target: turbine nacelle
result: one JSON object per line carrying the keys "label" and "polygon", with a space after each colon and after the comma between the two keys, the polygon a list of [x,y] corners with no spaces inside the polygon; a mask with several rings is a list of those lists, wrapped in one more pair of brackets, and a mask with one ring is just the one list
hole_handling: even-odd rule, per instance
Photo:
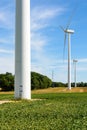
{"label": "turbine nacelle", "polygon": [[70,33],[73,34],[74,32],[74,30],[67,29],[63,31],[66,33]]}

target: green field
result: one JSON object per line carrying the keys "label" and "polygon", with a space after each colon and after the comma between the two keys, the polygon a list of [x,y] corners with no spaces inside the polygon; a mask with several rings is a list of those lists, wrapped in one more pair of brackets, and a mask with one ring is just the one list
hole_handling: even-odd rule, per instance
{"label": "green field", "polygon": [[[0,107],[0,130],[87,130],[87,93],[47,93],[49,94],[46,93],[42,94],[32,94],[32,98],[38,99],[42,99],[43,100],[29,101],[23,100],[21,101],[9,103],[1,104]],[[13,94],[0,94],[0,100],[13,99]]]}

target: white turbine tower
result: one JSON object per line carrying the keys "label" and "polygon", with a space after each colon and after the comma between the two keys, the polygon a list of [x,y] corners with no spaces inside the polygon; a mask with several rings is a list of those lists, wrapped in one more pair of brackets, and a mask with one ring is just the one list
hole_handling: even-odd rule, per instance
{"label": "white turbine tower", "polygon": [[64,45],[64,49],[65,51],[66,39],[68,33],[68,89],[71,89],[71,45],[70,41],[71,43],[70,38],[71,34],[75,33],[74,32],[74,30],[67,29],[69,28],[70,22],[66,28],[65,30],[62,26],[61,28],[64,32],[65,34]]}
{"label": "white turbine tower", "polygon": [[[74,30],[69,29],[70,24],[75,12],[76,12],[77,6],[78,5],[76,5],[72,12],[72,13],[69,19],[68,23],[66,27],[66,29],[65,29],[61,26],[60,26],[62,30],[63,30],[65,34],[64,43],[64,50],[65,52],[66,38],[68,34],[68,89],[71,89],[71,43],[70,39],[71,41],[70,37],[72,33],[73,35],[74,31]],[[63,51],[63,53],[64,53],[64,52]],[[63,54],[63,56],[64,56],[64,55]]]}
{"label": "white turbine tower", "polygon": [[78,61],[74,59],[73,61],[74,67],[74,76],[75,88],[77,86],[76,83],[76,64]]}
{"label": "white turbine tower", "polygon": [[[65,34],[65,43],[66,41],[66,36],[68,33],[68,89],[72,90],[71,89],[71,48],[70,39],[70,35],[74,33],[74,30],[65,29],[65,31],[63,28],[63,30]],[[65,45],[64,44],[64,46],[65,46]]]}
{"label": "white turbine tower", "polygon": [[16,23],[15,40],[15,96],[16,100],[17,98],[26,99],[31,99],[31,95],[30,80],[30,0],[16,0]]}

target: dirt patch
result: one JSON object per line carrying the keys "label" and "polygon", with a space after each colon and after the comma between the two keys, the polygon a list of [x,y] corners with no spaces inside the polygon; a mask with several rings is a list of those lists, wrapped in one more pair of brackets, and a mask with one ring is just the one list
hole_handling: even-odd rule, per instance
{"label": "dirt patch", "polygon": [[0,101],[0,104],[12,102],[13,102],[15,101],[11,101],[5,100],[3,101],[4,100]]}
{"label": "dirt patch", "polygon": [[[21,100],[15,100],[17,101],[13,100],[15,101],[6,100],[2,100],[1,99],[0,104],[8,103],[12,103],[16,102],[15,103],[23,101]],[[44,99],[29,99],[31,100],[27,100],[31,102],[31,101],[35,101],[46,100]]]}

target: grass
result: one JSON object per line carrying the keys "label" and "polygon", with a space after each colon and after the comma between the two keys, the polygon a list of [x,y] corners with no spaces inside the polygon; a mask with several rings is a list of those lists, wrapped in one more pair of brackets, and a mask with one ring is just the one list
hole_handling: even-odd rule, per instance
{"label": "grass", "polygon": [[[8,103],[0,105],[0,130],[87,130],[87,93],[38,93],[33,93],[32,96],[32,98],[42,99],[43,100],[31,101],[23,100],[19,102],[16,102]],[[0,99],[11,99],[13,98],[13,94],[4,94],[4,93],[0,95]]]}
{"label": "grass", "polygon": [[13,100],[14,98],[13,92],[0,92],[0,100]]}

